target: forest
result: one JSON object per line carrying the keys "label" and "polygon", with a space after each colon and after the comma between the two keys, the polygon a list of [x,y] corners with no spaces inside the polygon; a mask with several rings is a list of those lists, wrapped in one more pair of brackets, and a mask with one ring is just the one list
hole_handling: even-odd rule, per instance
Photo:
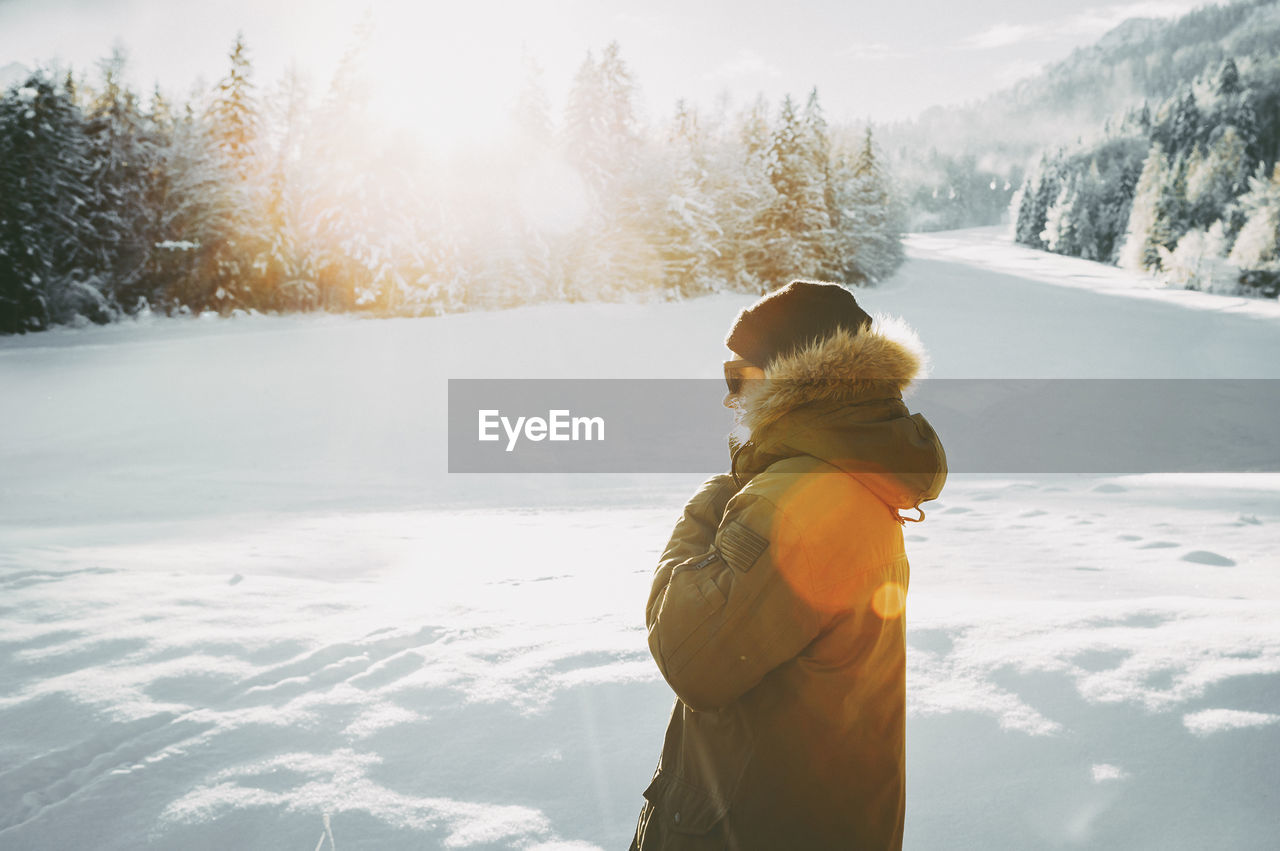
{"label": "forest", "polygon": [[[1120,194],[1131,193],[1150,147],[1149,127],[1135,124],[1145,109],[1149,119],[1164,120],[1193,89],[1200,109],[1212,108],[1221,71],[1230,59],[1243,78],[1254,117],[1266,121],[1280,109],[1275,68],[1280,59],[1280,4],[1275,0],[1247,0],[1201,7],[1174,19],[1132,18],[1111,29],[1094,42],[1003,89],[964,105],[934,106],[910,121],[881,125],[877,134],[908,207],[908,230],[931,230],[998,224],[1017,214],[1013,196],[1040,164],[1042,152],[1081,159],[1086,171],[1096,150],[1101,177],[1119,156],[1127,164],[1108,178],[1113,206]],[[1267,158],[1267,128],[1259,126],[1251,155]],[[1201,139],[1204,149],[1216,127],[1205,123]],[[1124,211],[1098,208],[1095,212],[1108,218]],[[1217,120],[1209,114],[1195,120],[1209,122]]]}
{"label": "forest", "polygon": [[616,42],[583,58],[559,121],[552,114],[538,63],[530,57],[506,138],[446,157],[430,157],[405,132],[389,132],[368,109],[367,35],[358,34],[328,85],[319,95],[296,69],[270,86],[258,82],[245,35],[235,38],[222,79],[179,100],[159,88],[143,95],[126,84],[127,53],[118,46],[89,79],[71,69],[41,68],[8,87],[0,99],[0,333],[22,333],[61,324],[103,323],[141,314],[327,311],[391,315],[427,315],[553,301],[679,299],[717,291],[765,292],[796,276],[867,286],[890,275],[902,261],[903,210],[871,129],[827,125],[816,87],[805,98],[700,109],[680,100],[661,126],[642,126],[636,110],[636,81]]}
{"label": "forest", "polygon": [[1173,285],[1206,291],[1276,296],[1280,287],[1280,63],[1249,63],[1244,70],[1229,57],[1214,74],[1204,74],[1154,106],[1133,110],[1098,143],[1045,156],[1024,184],[1017,199],[1016,240],[1029,246],[1154,273]]}

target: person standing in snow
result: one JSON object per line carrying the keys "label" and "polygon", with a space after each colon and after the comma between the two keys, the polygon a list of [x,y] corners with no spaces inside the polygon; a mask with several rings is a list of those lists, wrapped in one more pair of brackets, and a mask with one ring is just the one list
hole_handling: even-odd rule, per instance
{"label": "person standing in snow", "polygon": [[656,769],[645,796],[630,849],[900,849],[905,812],[905,603],[909,574],[902,529],[906,519],[940,494],[947,475],[946,456],[937,435],[922,415],[909,413],[901,393],[926,367],[927,357],[915,333],[900,319],[866,314],[849,291],[837,284],[796,280],[739,312],[725,341],[737,358],[726,362],[727,406],[737,409],[739,429],[730,436],[731,472],[709,478],[689,500],[660,559],[646,609],[649,648],[677,697]]}

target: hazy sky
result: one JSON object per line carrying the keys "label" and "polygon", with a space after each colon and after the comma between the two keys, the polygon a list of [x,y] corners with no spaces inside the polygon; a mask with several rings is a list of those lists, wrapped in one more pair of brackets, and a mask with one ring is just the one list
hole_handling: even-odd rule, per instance
{"label": "hazy sky", "polygon": [[367,9],[376,27],[370,64],[382,84],[373,99],[380,110],[439,144],[492,134],[505,120],[521,75],[521,47],[540,62],[553,107],[560,108],[574,71],[586,53],[617,39],[640,85],[642,106],[649,117],[666,117],[678,96],[707,104],[723,89],[739,102],[761,91],[773,100],[787,91],[802,97],[816,83],[831,120],[868,116],[880,121],[909,117],[934,104],[955,104],[991,92],[1092,41],[1128,16],[1173,16],[1206,3],[1187,0],[1085,0],[1085,5],[1019,0],[853,2],[842,0],[692,2],[688,0],[525,2],[374,0],[366,3],[329,0],[0,0],[0,66],[16,61],[29,67],[52,59],[89,69],[119,39],[129,51],[133,82],[148,90],[156,79],[166,91],[183,95],[199,76],[211,83],[224,74],[227,51],[238,28],[245,31],[260,86],[275,82],[292,59],[322,88]]}

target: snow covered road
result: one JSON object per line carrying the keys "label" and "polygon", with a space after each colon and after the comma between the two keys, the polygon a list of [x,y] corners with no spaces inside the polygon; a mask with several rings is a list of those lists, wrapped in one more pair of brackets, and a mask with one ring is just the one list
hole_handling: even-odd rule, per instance
{"label": "snow covered road", "polygon": [[[414,321],[317,317],[163,321],[0,339],[0,849],[123,848],[624,848],[656,758],[672,697],[646,652],[641,609],[657,551],[698,476],[449,476],[445,471],[445,380],[450,377],[717,377],[725,328],[750,297],[723,295],[680,304],[548,306]],[[908,848],[1267,848],[1280,825],[1280,475],[955,477],[910,537]],[[861,298],[868,309],[905,315],[930,349],[936,377],[1280,377],[1280,313],[1274,304],[1159,290],[1107,268],[1037,258],[972,232],[916,237],[901,275]]]}

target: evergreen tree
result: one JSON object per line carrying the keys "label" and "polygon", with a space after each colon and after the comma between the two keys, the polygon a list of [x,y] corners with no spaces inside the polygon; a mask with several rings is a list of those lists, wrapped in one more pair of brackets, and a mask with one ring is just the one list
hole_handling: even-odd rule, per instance
{"label": "evergreen tree", "polygon": [[424,243],[419,275],[405,305],[412,314],[429,315],[466,310],[470,275],[461,255],[456,220],[443,202],[438,199],[427,204],[422,225],[431,235],[431,239]]}
{"label": "evergreen tree", "polygon": [[269,101],[272,135],[263,142],[267,158],[265,177],[253,187],[261,237],[253,243],[258,253],[254,264],[258,281],[258,303],[270,309],[307,309],[315,306],[319,295],[312,253],[304,238],[303,219],[313,187],[302,160],[303,141],[310,132],[308,88],[297,67],[292,65]]}
{"label": "evergreen tree", "polygon": [[64,76],[63,83],[63,91],[70,102],[79,108],[82,107],[79,97],[79,87],[72,69],[68,69]]}
{"label": "evergreen tree", "polygon": [[89,248],[94,236],[84,214],[92,196],[89,159],[90,149],[82,116],[69,95],[44,72],[38,72],[0,96],[0,334],[40,330],[81,315],[100,322],[110,318],[109,305],[95,286]]}
{"label": "evergreen tree", "polygon": [[1219,218],[1223,218],[1228,240],[1233,239],[1244,221],[1233,222],[1234,217],[1229,212],[1235,200],[1247,187],[1249,172],[1246,143],[1234,127],[1227,125],[1203,157],[1193,157],[1188,165],[1186,187],[1189,223],[1192,228],[1205,229]]}
{"label": "evergreen tree", "polygon": [[1089,168],[1076,184],[1076,193],[1072,208],[1074,239],[1076,246],[1076,255],[1089,260],[1099,260],[1103,258],[1099,242],[1097,222],[1103,187],[1103,180],[1095,157],[1091,162]]}
{"label": "evergreen tree", "polygon": [[207,118],[212,126],[217,146],[241,178],[247,178],[252,171],[259,130],[259,112],[252,75],[252,67],[243,31],[236,35],[230,55],[230,66],[226,76],[219,82]]}
{"label": "evergreen tree", "polygon": [[1173,101],[1164,123],[1153,132],[1153,137],[1160,142],[1167,152],[1172,156],[1189,152],[1201,138],[1203,118],[1194,94],[1189,89],[1180,99]]}
{"label": "evergreen tree", "polygon": [[1060,194],[1062,187],[1062,178],[1060,164],[1058,159],[1051,160],[1043,155],[1027,188],[1034,191],[1025,192],[1017,224],[1017,241],[1033,248],[1044,248],[1045,244],[1041,236],[1046,225],[1049,209]]}
{"label": "evergreen tree", "polygon": [[747,160],[757,159],[761,162],[766,161],[771,143],[771,136],[768,113],[768,106],[763,96],[759,94],[743,115],[740,122],[739,137]]}
{"label": "evergreen tree", "polygon": [[1175,231],[1175,218],[1178,212],[1176,195],[1177,169],[1169,164],[1161,146],[1157,142],[1150,150],[1136,188],[1128,224],[1125,242],[1120,255],[1120,266],[1137,270],[1160,269],[1159,247],[1172,250],[1180,233]]}
{"label": "evergreen tree", "polygon": [[181,116],[176,118],[167,144],[160,152],[160,176],[155,185],[160,196],[158,230],[161,239],[156,245],[156,276],[165,282],[163,299],[169,308],[209,309],[226,310],[230,294],[227,288],[236,288],[238,258],[234,255],[236,234],[244,221],[236,215],[243,210],[243,196],[234,171],[228,166],[207,126],[188,104]]}
{"label": "evergreen tree", "polygon": [[1035,203],[1038,192],[1038,185],[1042,171],[1038,167],[1026,176],[1018,195],[1015,218],[1014,235],[1015,242],[1024,245],[1035,247],[1039,244],[1039,231],[1035,230],[1033,224]]}
{"label": "evergreen tree", "polygon": [[1190,214],[1187,199],[1187,180],[1191,159],[1188,155],[1179,154],[1175,158],[1161,197],[1161,218],[1167,225],[1160,233],[1159,243],[1169,250],[1173,249],[1178,239],[1190,229]]}
{"label": "evergreen tree", "polygon": [[1073,256],[1078,254],[1079,248],[1075,226],[1076,206],[1079,194],[1077,182],[1073,180],[1069,183],[1064,182],[1057,197],[1046,213],[1046,224],[1039,237],[1049,251]]}
{"label": "evergreen tree", "polygon": [[1119,266],[1136,270],[1146,270],[1157,261],[1154,246],[1150,246],[1148,237],[1156,217],[1160,190],[1164,181],[1165,161],[1162,147],[1158,143],[1153,145],[1145,162],[1136,188],[1128,223],[1125,241],[1119,256]]}
{"label": "evergreen tree", "polygon": [[148,238],[147,260],[136,286],[137,302],[126,307],[140,307],[143,299],[148,307],[159,306],[165,301],[173,275],[168,267],[172,265],[171,249],[164,246],[169,234],[167,224],[172,187],[168,161],[173,144],[176,123],[171,105],[157,84],[154,88],[144,118],[145,135],[148,145],[147,173],[145,179],[146,193],[143,203],[146,220],[142,227]]}
{"label": "evergreen tree", "polygon": [[581,175],[588,192],[590,213],[587,226],[578,229],[565,239],[565,284],[570,284],[564,296],[575,301],[582,298],[587,279],[595,274],[595,269],[607,263],[607,259],[598,256],[602,247],[587,231],[600,229],[601,210],[608,187],[613,177],[605,128],[605,93],[599,64],[590,49],[576,71],[567,99],[563,127],[565,157]]}
{"label": "evergreen tree", "polygon": [[876,151],[871,128],[867,127],[862,145],[851,160],[843,155],[837,159],[836,198],[840,216],[837,229],[841,269],[840,280],[850,284],[861,285],[873,284],[891,276],[904,260],[901,238],[901,211],[896,203],[888,180]]}
{"label": "evergreen tree", "polygon": [[314,186],[307,192],[302,239],[313,259],[319,307],[329,310],[350,310],[378,303],[378,293],[374,281],[386,270],[382,263],[386,253],[378,243],[386,235],[375,231],[374,223],[390,214],[379,197],[378,146],[372,137],[368,105],[373,85],[366,65],[373,34],[371,16],[365,16],[338,65],[317,115],[318,132],[311,138],[307,158],[322,171],[314,176]]}
{"label": "evergreen tree", "polygon": [[549,100],[542,82],[543,68],[530,56],[526,53],[522,58],[524,73],[522,85],[514,111],[514,121],[520,143],[524,148],[536,151],[544,151],[550,147],[553,137],[553,131]]}
{"label": "evergreen tree", "polygon": [[819,102],[818,90],[815,86],[811,91],[802,115],[804,141],[813,172],[820,182],[825,221],[809,235],[810,244],[807,252],[813,259],[814,275],[823,280],[838,280],[845,271],[838,244],[837,231],[841,215],[836,197],[836,187],[832,179],[831,148],[827,123]]}
{"label": "evergreen tree", "polygon": [[593,53],[589,51],[576,72],[567,100],[564,124],[564,144],[568,160],[579,170],[587,184],[598,198],[610,184],[614,176],[614,166],[606,120],[606,93],[601,65],[594,60]]}
{"label": "evergreen tree", "polygon": [[777,193],[769,179],[768,165],[770,140],[767,103],[760,95],[736,116],[735,122],[707,157],[707,194],[712,199],[713,213],[721,235],[716,241],[717,255],[712,263],[714,278],[737,290],[755,292],[768,290],[764,278],[768,257],[767,212],[775,202]]}
{"label": "evergreen tree", "polygon": [[1243,90],[1237,65],[1233,58],[1228,58],[1223,64],[1219,74],[1216,90],[1219,97],[1230,97],[1240,94]]}
{"label": "evergreen tree", "polygon": [[1239,200],[1247,219],[1230,252],[1229,259],[1233,264],[1244,270],[1264,270],[1274,272],[1280,271],[1280,163],[1277,163],[1269,177],[1261,167],[1249,180],[1249,191]]}
{"label": "evergreen tree", "polygon": [[534,196],[544,194],[549,175],[558,173],[562,167],[554,152],[555,133],[548,98],[542,82],[542,67],[526,53],[521,59],[524,71],[521,89],[512,114],[515,131],[512,183],[517,187],[517,194],[505,215],[511,218],[510,234],[515,242],[511,248],[513,268],[510,273],[513,286],[529,301],[539,301],[551,296],[554,289],[556,258],[551,242],[559,242],[560,235],[548,231],[559,229],[529,213],[530,199],[534,206],[542,202]]}
{"label": "evergreen tree", "polygon": [[627,174],[634,169],[639,155],[640,135],[635,109],[635,84],[633,74],[622,59],[618,42],[613,40],[604,50],[599,66],[599,74],[603,111],[603,129],[608,150],[609,170],[616,176]]}
{"label": "evergreen tree", "polygon": [[157,147],[135,94],[127,88],[122,80],[126,61],[124,51],[117,47],[109,58],[100,63],[103,81],[88,114],[85,131],[90,143],[90,183],[92,194],[84,214],[94,237],[90,244],[92,272],[98,288],[113,306],[131,310],[149,296],[147,274],[158,235],[149,206]]}
{"label": "evergreen tree", "polygon": [[1097,259],[1116,264],[1125,239],[1136,187],[1148,152],[1147,147],[1141,140],[1121,139],[1109,144],[1098,150],[1090,159],[1092,169],[1096,166],[1099,179],[1094,185],[1093,195],[1094,199],[1092,220],[1097,247]]}
{"label": "evergreen tree", "polygon": [[580,290],[576,297],[613,299],[656,284],[662,277],[661,260],[645,234],[645,222],[653,220],[653,188],[641,177],[641,137],[634,109],[635,92],[632,74],[621,57],[618,42],[611,42],[597,64],[589,53],[577,73],[570,93],[565,122],[566,151],[591,190],[591,214],[586,225],[571,237],[566,252],[566,273]]}
{"label": "evergreen tree", "polygon": [[820,277],[825,268],[821,248],[830,225],[825,196],[825,179],[814,163],[811,144],[793,101],[789,95],[783,101],[778,120],[773,131],[768,163],[768,175],[776,194],[773,205],[765,211],[766,249],[768,259],[764,276],[771,289],[797,277]]}
{"label": "evergreen tree", "polygon": [[655,161],[666,180],[654,175],[666,198],[662,201],[660,223],[654,229],[663,266],[664,288],[670,296],[681,298],[713,290],[716,285],[714,265],[720,253],[716,243],[723,234],[717,222],[708,186],[706,142],[700,127],[697,112],[679,100],[668,135],[668,156]]}
{"label": "evergreen tree", "polygon": [[263,236],[252,182],[260,179],[258,154],[260,119],[252,78],[252,68],[243,34],[238,33],[231,50],[227,75],[219,82],[204,116],[208,144],[202,153],[209,161],[207,165],[223,183],[211,201],[220,207],[215,217],[222,223],[214,241],[206,244],[205,267],[202,271],[205,288],[211,291],[212,298],[200,298],[201,307],[212,307],[224,312],[237,307],[261,306],[258,258],[264,253]]}
{"label": "evergreen tree", "polygon": [[1173,252],[1161,251],[1163,270],[1162,278],[1170,284],[1184,288],[1204,291],[1236,293],[1239,288],[1238,271],[1222,258],[1224,242],[1220,222],[1207,231],[1200,229],[1193,229],[1180,237]]}

